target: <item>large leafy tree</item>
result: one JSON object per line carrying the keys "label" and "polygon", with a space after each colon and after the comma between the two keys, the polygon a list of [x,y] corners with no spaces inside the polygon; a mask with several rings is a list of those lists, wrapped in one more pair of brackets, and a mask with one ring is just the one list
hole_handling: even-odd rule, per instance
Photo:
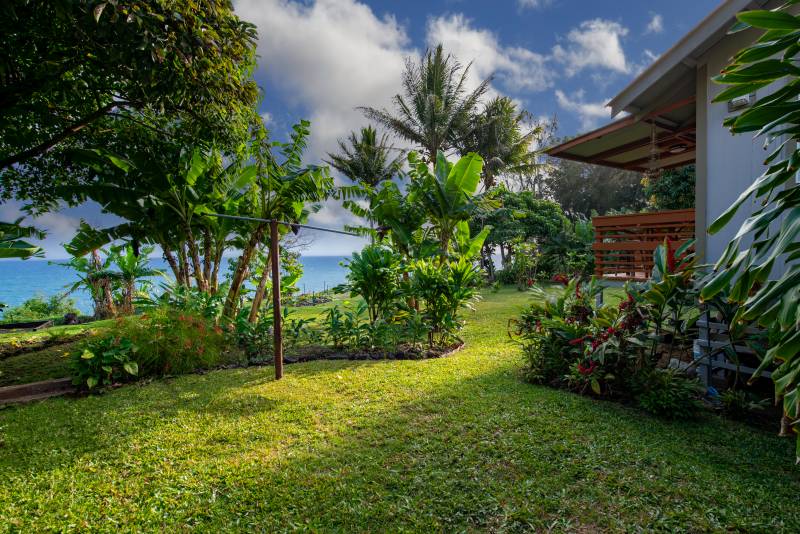
{"label": "large leafy tree", "polygon": [[[790,5],[797,2],[790,2],[773,11],[759,10],[739,13],[736,31],[756,27],[764,32],[754,44],[735,55],[731,64],[716,78],[717,82],[730,85],[713,100],[721,102],[758,91],[761,96],[754,105],[725,122],[733,133],[757,132],[772,150],[766,158],[766,169],[710,227],[709,232],[716,233],[729,224],[743,205],[751,199],[757,200],[757,207],[742,225],[717,263],[701,294],[706,299],[727,291],[729,300],[739,306],[733,319],[734,323],[753,321],[770,330],[771,344],[756,374],[774,365],[772,374],[777,398],[782,398],[785,415],[796,422],[800,417],[800,259],[800,188],[795,185],[800,159],[800,100],[800,68],[796,65],[800,54],[800,18],[790,13]],[[800,440],[798,440],[797,456],[800,463]]]}
{"label": "large leafy tree", "polygon": [[657,210],[673,210],[691,208],[695,207],[695,169],[694,164],[680,168],[667,170],[654,177],[646,176],[642,179],[643,190],[649,208]]}
{"label": "large leafy tree", "polygon": [[640,174],[632,172],[566,160],[551,160],[548,171],[542,179],[542,190],[536,192],[543,196],[551,198],[560,204],[567,215],[574,218],[581,216],[588,218],[595,212],[602,214],[612,211],[638,211],[645,207],[646,203]]}
{"label": "large leafy tree", "polygon": [[468,84],[469,64],[465,68],[451,55],[445,54],[442,44],[428,51],[418,64],[407,58],[403,79],[403,93],[393,97],[394,112],[384,109],[362,108],[367,117],[388,128],[400,137],[421,148],[425,158],[430,163],[435,163],[438,151],[446,151],[456,147],[459,138],[464,132],[481,98],[487,90],[491,80],[483,80],[475,89],[469,90]]}
{"label": "large leafy tree", "polygon": [[237,19],[230,1],[200,2],[176,2],[165,0],[100,1],[96,0],[10,0],[0,5],[0,28],[5,44],[0,50],[0,126],[0,172],[4,195],[29,196],[48,191],[46,186],[54,181],[74,181],[75,173],[64,165],[63,148],[104,139],[120,122],[137,121],[151,124],[156,117],[172,116],[200,137],[227,139],[235,129],[230,127],[247,119],[259,95],[251,76],[256,38],[255,26]]}
{"label": "large leafy tree", "polygon": [[549,130],[546,124],[531,124],[532,118],[528,112],[518,110],[516,105],[509,97],[496,97],[484,105],[483,110],[462,126],[463,131],[457,142],[459,153],[466,154],[472,152],[480,154],[484,161],[482,176],[484,190],[488,190],[497,184],[498,177],[505,175],[519,175],[530,176],[540,171],[542,165],[538,160],[539,154],[534,148],[535,141],[543,141]]}

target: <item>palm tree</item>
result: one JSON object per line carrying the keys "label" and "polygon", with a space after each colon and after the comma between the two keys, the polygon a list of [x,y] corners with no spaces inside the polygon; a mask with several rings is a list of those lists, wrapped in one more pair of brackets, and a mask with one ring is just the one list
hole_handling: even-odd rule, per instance
{"label": "palm tree", "polygon": [[[67,287],[67,295],[81,288],[88,290],[92,298],[94,306],[94,319],[105,319],[116,316],[117,312],[113,299],[109,274],[111,270],[111,257],[106,253],[106,260],[101,259],[99,249],[94,249],[87,255],[75,255],[67,262],[54,264],[74,270],[77,276],[77,280]],[[69,247],[65,247],[68,252],[73,253]],[[82,222],[82,226],[88,226]]]}
{"label": "palm tree", "polygon": [[154,247],[146,247],[139,251],[135,251],[133,246],[129,244],[122,247],[111,247],[109,259],[117,269],[112,271],[107,269],[102,273],[109,278],[116,281],[120,284],[121,294],[120,311],[124,314],[130,314],[134,313],[133,300],[136,289],[136,282],[144,278],[163,275],[162,271],[149,267],[149,254],[153,252]]}
{"label": "palm tree", "polygon": [[401,150],[393,158],[390,152],[395,148],[388,144],[388,134],[382,134],[379,140],[377,130],[371,126],[362,127],[359,134],[352,131],[347,141],[339,140],[338,144],[340,152],[337,154],[329,153],[326,162],[356,184],[364,184],[374,188],[382,182],[393,179],[401,172],[405,159],[406,152]]}
{"label": "palm tree", "polygon": [[393,99],[396,113],[369,107],[361,108],[367,117],[388,128],[404,139],[422,148],[428,162],[433,164],[439,151],[446,151],[457,146],[458,137],[462,135],[480,99],[487,91],[491,78],[484,80],[472,91],[467,90],[467,81],[470,65],[464,67],[451,55],[445,54],[441,43],[433,50],[429,50],[418,65],[407,57],[403,80],[403,94],[397,94]]}
{"label": "palm tree", "polygon": [[370,225],[368,229],[361,227],[350,227],[350,229],[362,233],[368,233],[374,239],[373,229],[375,218],[371,207],[366,208],[353,199],[367,199],[372,206],[379,185],[401,175],[407,151],[399,150],[395,156],[391,154],[395,147],[388,145],[388,137],[385,133],[379,139],[376,131],[371,125],[360,129],[360,135],[352,131],[347,141],[338,141],[340,151],[338,154],[328,153],[329,158],[326,162],[353,182],[357,186],[353,188],[341,188],[343,190],[350,189],[342,205],[356,215],[367,219]]}
{"label": "palm tree", "polygon": [[495,185],[497,177],[504,174],[529,175],[536,173],[542,165],[536,160],[540,153],[531,149],[531,144],[535,141],[543,139],[548,131],[543,124],[535,124],[529,131],[524,132],[525,124],[531,121],[531,115],[525,111],[518,111],[513,101],[507,97],[497,97],[488,102],[481,113],[474,116],[459,139],[457,147],[460,153],[465,154],[472,152],[480,154],[484,160],[482,175],[483,189],[487,191]]}

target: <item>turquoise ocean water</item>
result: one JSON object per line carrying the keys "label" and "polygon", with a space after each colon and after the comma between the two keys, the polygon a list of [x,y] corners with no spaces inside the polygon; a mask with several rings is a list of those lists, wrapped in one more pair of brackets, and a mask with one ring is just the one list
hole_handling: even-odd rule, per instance
{"label": "turquoise ocean water", "polygon": [[[36,295],[47,296],[64,293],[66,287],[72,284],[76,279],[75,272],[67,268],[51,264],[46,260],[0,260],[0,302],[12,307]],[[304,267],[304,275],[298,283],[299,289],[303,292],[317,292],[345,282],[345,270],[339,263],[345,258],[336,256],[302,256],[300,260]],[[70,296],[75,299],[78,308],[84,313],[92,313],[91,298],[85,291],[77,291]],[[169,273],[170,271],[164,259],[154,258],[150,260],[153,267]]]}

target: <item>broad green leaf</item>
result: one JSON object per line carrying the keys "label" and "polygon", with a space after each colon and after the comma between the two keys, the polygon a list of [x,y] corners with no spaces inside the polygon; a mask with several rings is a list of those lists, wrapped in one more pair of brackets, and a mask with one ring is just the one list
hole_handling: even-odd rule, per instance
{"label": "broad green leaf", "polygon": [[756,10],[746,11],[737,14],[737,20],[754,27],[770,30],[793,30],[800,29],[800,19],[788,13],[781,11]]}

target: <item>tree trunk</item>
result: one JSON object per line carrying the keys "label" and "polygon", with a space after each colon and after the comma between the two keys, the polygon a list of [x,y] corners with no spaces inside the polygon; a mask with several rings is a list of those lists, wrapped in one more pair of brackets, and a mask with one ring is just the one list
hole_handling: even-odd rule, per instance
{"label": "tree trunk", "polygon": [[[92,291],[95,302],[95,318],[100,319],[104,319],[114,317],[117,313],[113,300],[113,296],[111,292],[110,281],[106,276],[92,281]],[[102,261],[97,250],[92,250],[92,263],[94,268],[99,269],[102,267]]]}
{"label": "tree trunk", "polygon": [[238,261],[231,281],[231,285],[227,295],[222,315],[233,320],[238,304],[238,299],[241,288],[244,282],[247,269],[254,251],[261,241],[266,227],[265,223],[259,223],[243,250],[241,255]]}
{"label": "tree trunk", "polygon": [[219,271],[220,265],[222,261],[222,257],[224,252],[224,239],[223,242],[217,244],[215,252],[213,268],[209,282],[209,286],[211,294],[217,294],[219,287]]}
{"label": "tree trunk", "polygon": [[178,285],[183,285],[182,277],[182,273],[179,265],[176,259],[174,254],[168,244],[164,243],[161,245],[164,257],[171,269]]}
{"label": "tree trunk", "polygon": [[267,282],[269,279],[271,255],[268,253],[266,262],[264,266],[260,280],[254,296],[248,320],[251,323],[256,323],[260,309],[265,295]]}
{"label": "tree trunk", "polygon": [[125,280],[125,288],[123,293],[122,310],[123,315],[130,315],[134,313],[133,303],[132,302],[133,296],[135,289],[135,280]]}
{"label": "tree trunk", "polygon": [[203,228],[203,277],[206,283],[206,289],[209,290],[211,286],[210,279],[213,259],[212,256],[213,253],[212,248],[212,238],[208,228]]}
{"label": "tree trunk", "polygon": [[187,244],[189,251],[190,258],[192,263],[193,272],[197,287],[201,291],[207,291],[208,287],[203,276],[203,270],[199,255],[198,247],[191,229],[190,225],[185,225],[185,230],[187,234]]}
{"label": "tree trunk", "polygon": [[185,244],[181,242],[178,249],[178,256],[179,266],[182,274],[181,276],[182,282],[187,288],[191,286],[191,279],[189,275],[188,264],[188,260],[186,256]]}

